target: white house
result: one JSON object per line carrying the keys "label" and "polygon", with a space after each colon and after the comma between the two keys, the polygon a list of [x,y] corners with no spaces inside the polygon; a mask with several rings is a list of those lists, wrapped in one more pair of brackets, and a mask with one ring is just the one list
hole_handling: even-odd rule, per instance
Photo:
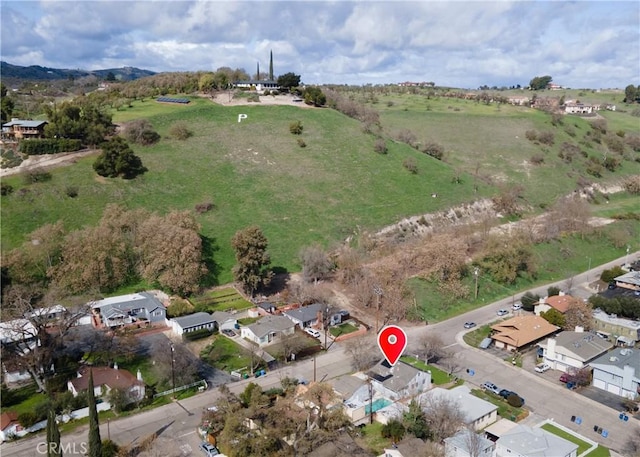
{"label": "white house", "polygon": [[429,414],[430,404],[436,403],[443,400],[458,404],[461,411],[464,415],[464,423],[475,430],[481,430],[497,421],[497,406],[471,394],[470,390],[465,384],[451,389],[445,389],[437,387],[426,392],[418,396],[417,400],[422,407],[425,413]]}
{"label": "white house", "polygon": [[469,429],[465,428],[454,435],[444,439],[445,447],[445,457],[489,457],[493,456],[495,449],[495,443],[481,435]]}
{"label": "white house", "polygon": [[286,317],[278,315],[268,315],[263,317],[253,324],[241,328],[241,337],[254,342],[260,346],[265,346],[277,340],[285,335],[290,335],[294,334],[296,324]]}
{"label": "white house", "polygon": [[628,348],[616,348],[616,349],[601,356],[591,362],[590,365],[593,369],[593,376],[592,385],[598,388],[622,397],[633,399],[638,397],[640,385],[640,350]]}
{"label": "white house", "polygon": [[315,303],[310,305],[288,310],[283,312],[283,315],[291,320],[302,329],[317,325],[322,319],[322,314],[328,306],[319,303]]}
{"label": "white house", "polygon": [[77,372],[77,377],[67,382],[68,391],[71,391],[74,397],[88,388],[89,372],[91,371],[93,375],[94,393],[97,398],[109,393],[113,389],[121,389],[126,393],[128,402],[141,401],[145,395],[145,385],[139,370],[136,377],[126,370],[120,369],[116,366],[112,368],[107,366],[98,367],[92,366],[84,366]]}
{"label": "white house", "polygon": [[552,369],[567,372],[571,369],[582,369],[591,361],[610,350],[614,345],[607,340],[600,337],[593,333],[580,331],[564,331],[538,344],[543,350],[543,359]]}
{"label": "white house", "polygon": [[496,442],[495,457],[532,456],[577,457],[577,453],[578,445],[564,439],[541,428],[533,428],[522,425],[516,425],[501,436]]}
{"label": "white house", "polygon": [[152,293],[145,292],[107,298],[94,302],[90,303],[92,310],[100,319],[103,326],[110,328],[129,325],[137,322],[152,323],[164,322],[166,317],[166,307]]}
{"label": "white house", "polygon": [[173,335],[182,336],[183,334],[205,329],[207,330],[214,331],[216,325],[213,317],[209,314],[205,312],[198,312],[192,314],[166,320],[167,326],[171,327]]}
{"label": "white house", "polygon": [[13,411],[9,411],[1,414],[0,417],[0,442],[6,441],[12,437],[17,436],[23,429],[18,420],[18,414]]}
{"label": "white house", "polygon": [[371,380],[374,389],[384,397],[393,400],[397,400],[414,396],[419,394],[431,387],[431,377],[430,373],[419,370],[401,361],[400,361],[393,367],[384,359],[374,366],[367,374]]}

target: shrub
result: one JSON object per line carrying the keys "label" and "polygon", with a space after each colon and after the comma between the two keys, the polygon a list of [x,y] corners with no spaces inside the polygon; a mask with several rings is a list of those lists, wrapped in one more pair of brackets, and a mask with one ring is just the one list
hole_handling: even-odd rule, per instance
{"label": "shrub", "polygon": [[416,145],[417,139],[416,135],[414,133],[407,129],[403,129],[396,134],[396,139],[413,147]]}
{"label": "shrub", "polygon": [[382,138],[378,138],[375,140],[374,147],[374,151],[379,154],[387,154],[388,150],[386,143],[386,141]]}
{"label": "shrub", "polygon": [[302,121],[298,121],[290,123],[289,127],[290,133],[295,134],[293,135],[298,135],[302,134],[303,130],[303,126],[301,122]]}
{"label": "shrub", "polygon": [[576,136],[576,132],[572,125],[566,125],[564,131],[565,129],[565,133],[571,137],[575,137]]}
{"label": "shrub", "polygon": [[604,135],[607,131],[607,121],[604,119],[597,119],[593,121],[592,121],[591,125],[592,129],[598,131]]}
{"label": "shrub", "polygon": [[423,152],[439,160],[441,160],[444,154],[444,148],[440,145],[434,142],[427,142],[422,149],[422,153]]}
{"label": "shrub", "polygon": [[533,142],[537,141],[537,132],[534,130],[527,130],[525,133],[525,137],[529,140]]}
{"label": "shrub", "polygon": [[258,94],[251,94],[247,99],[248,102],[255,103],[260,103],[260,99]]}
{"label": "shrub", "polygon": [[614,266],[613,268],[605,270],[603,270],[600,277],[601,281],[608,283],[613,281],[616,277],[620,276],[626,273],[625,269],[624,271],[620,266]]}
{"label": "shrub", "polygon": [[23,178],[25,184],[31,184],[41,182],[45,182],[51,180],[52,176],[50,173],[42,169],[32,169],[25,174]]}
{"label": "shrub", "polygon": [[616,172],[614,171],[619,167],[621,163],[619,159],[615,157],[610,157],[610,156],[603,160],[603,166],[608,170],[612,172]]}
{"label": "shrub", "polygon": [[548,131],[546,132],[540,132],[537,137],[539,142],[543,144],[549,145],[553,145],[555,137],[553,133]]}
{"label": "shrub", "polygon": [[73,198],[77,197],[78,195],[78,187],[76,186],[68,186],[65,188],[65,192],[68,197]]}
{"label": "shrub", "polygon": [[[640,175],[636,175],[630,177],[626,179],[624,183],[624,187],[626,191],[632,194],[640,194]],[[4,182],[3,185],[4,187]]]}
{"label": "shrub", "polygon": [[586,170],[587,173],[595,177],[600,177],[602,176],[603,168],[600,164],[595,161],[590,160],[587,165]]}
{"label": "shrub", "polygon": [[540,300],[540,296],[532,293],[530,292],[526,292],[521,298],[521,300],[522,306],[525,311],[533,311],[536,303]]}
{"label": "shrub", "polygon": [[418,172],[417,162],[416,162],[415,158],[411,157],[407,158],[403,161],[403,167],[413,174],[417,174]]}
{"label": "shrub", "polygon": [[554,286],[550,286],[547,290],[547,294],[549,297],[553,296],[557,296],[560,294],[560,290],[559,288]]}
{"label": "shrub", "polygon": [[182,122],[179,122],[172,125],[170,129],[170,135],[174,138],[180,140],[185,140],[192,136],[193,132],[189,130],[186,124]]}
{"label": "shrub", "polygon": [[563,142],[559,149],[558,156],[566,163],[571,163],[572,161],[578,153],[581,153],[581,149],[577,145],[567,142]]}
{"label": "shrub", "polygon": [[535,165],[539,165],[544,163],[544,155],[537,153],[538,154],[534,154],[530,159],[530,162]]}
{"label": "shrub", "polygon": [[203,203],[200,203],[195,205],[195,210],[198,214],[202,214],[207,212],[215,208],[215,205],[211,202],[207,202]]}
{"label": "shrub", "polygon": [[28,141],[24,141],[20,143],[20,152],[29,155],[36,155],[53,154],[63,152],[77,151],[82,148],[81,141],[77,139],[53,138],[47,139],[31,139]]}
{"label": "shrub", "polygon": [[298,138],[297,141],[299,147],[304,148],[306,147],[306,143],[302,138]]}
{"label": "shrub", "polygon": [[625,138],[625,142],[632,150],[636,152],[640,152],[640,135],[627,135]]}
{"label": "shrub", "polygon": [[123,131],[123,136],[129,141],[137,144],[146,145],[153,144],[160,140],[160,136],[153,128],[150,122],[146,119],[138,119],[125,124]]}
{"label": "shrub", "polygon": [[512,393],[507,397],[507,401],[509,405],[513,407],[518,408],[522,407],[524,403],[524,401],[521,397],[514,393]]}
{"label": "shrub", "polygon": [[5,196],[9,195],[14,191],[13,186],[4,182],[3,181],[0,185],[0,195]]}
{"label": "shrub", "polygon": [[632,116],[636,117],[640,117],[640,108],[635,108],[631,113]]}

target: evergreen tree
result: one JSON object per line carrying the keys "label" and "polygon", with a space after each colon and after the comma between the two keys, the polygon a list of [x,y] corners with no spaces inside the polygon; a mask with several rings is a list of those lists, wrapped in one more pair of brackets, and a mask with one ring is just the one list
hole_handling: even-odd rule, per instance
{"label": "evergreen tree", "polygon": [[141,159],[133,153],[128,144],[122,137],[115,137],[102,145],[102,152],[97,158],[93,165],[94,170],[101,176],[108,177],[121,177],[127,179],[131,179],[148,170],[142,164]]}
{"label": "evergreen tree", "polygon": [[56,419],[55,410],[51,404],[48,412],[46,433],[47,435],[47,457],[62,457],[62,451],[60,445],[60,434],[58,426]]}
{"label": "evergreen tree", "polygon": [[89,411],[89,425],[88,448],[88,457],[102,457],[102,446],[99,428],[98,415],[96,406],[96,402],[94,390],[94,385],[92,371],[90,371],[89,375],[87,393],[87,399]]}
{"label": "evergreen tree", "polygon": [[269,76],[269,80],[272,81],[274,80],[273,65],[273,58],[272,51],[270,51],[270,57]]}
{"label": "evergreen tree", "polygon": [[259,227],[252,226],[236,232],[232,240],[232,246],[235,252],[236,259],[237,263],[233,270],[235,280],[241,284],[244,290],[252,295],[261,287],[269,284],[273,275],[272,271],[268,268],[270,261],[270,256],[267,251],[268,241]]}

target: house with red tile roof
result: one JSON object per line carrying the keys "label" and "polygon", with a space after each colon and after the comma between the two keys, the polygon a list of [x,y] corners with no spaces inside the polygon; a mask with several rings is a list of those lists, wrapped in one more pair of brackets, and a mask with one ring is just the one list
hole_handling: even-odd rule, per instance
{"label": "house with red tile roof", "polygon": [[0,417],[0,442],[4,442],[16,434],[23,429],[18,420],[18,414],[13,411],[9,411],[1,414]]}
{"label": "house with red tile roof", "polygon": [[140,372],[135,376],[128,371],[123,369],[119,369],[116,364],[113,368],[106,366],[99,367],[91,366],[85,366],[80,369],[78,373],[78,377],[68,381],[68,389],[75,396],[88,388],[89,372],[93,372],[94,393],[96,397],[101,397],[108,394],[113,389],[119,389],[123,391],[127,394],[128,402],[141,401],[145,395],[145,386]]}
{"label": "house with red tile roof", "polygon": [[568,310],[570,304],[576,300],[576,298],[566,294],[562,292],[558,295],[550,296],[543,298],[541,298],[534,308],[534,314],[538,316],[543,312],[546,312],[553,308],[563,314]]}

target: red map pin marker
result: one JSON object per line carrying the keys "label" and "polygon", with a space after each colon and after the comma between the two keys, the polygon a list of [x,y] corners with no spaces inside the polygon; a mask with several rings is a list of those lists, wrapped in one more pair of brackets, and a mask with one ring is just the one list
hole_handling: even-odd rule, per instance
{"label": "red map pin marker", "polygon": [[395,365],[404,351],[407,345],[407,336],[403,329],[394,325],[384,327],[379,333],[377,342],[380,349],[388,362],[391,366]]}

